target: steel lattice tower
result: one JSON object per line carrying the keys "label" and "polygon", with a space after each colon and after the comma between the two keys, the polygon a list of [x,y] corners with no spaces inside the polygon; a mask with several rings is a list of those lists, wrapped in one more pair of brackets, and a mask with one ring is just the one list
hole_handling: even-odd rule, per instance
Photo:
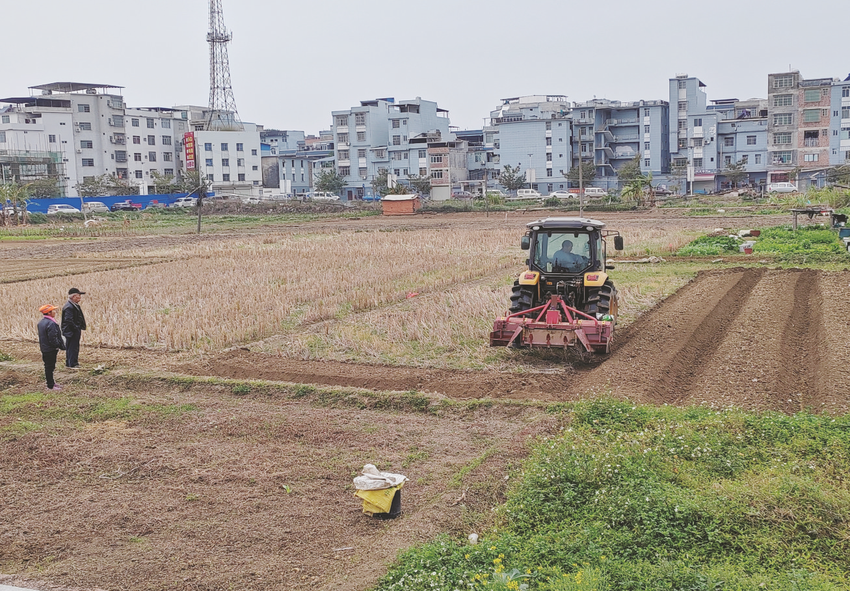
{"label": "steel lattice tower", "polygon": [[206,130],[243,130],[243,126],[239,118],[232,89],[227,44],[232,38],[232,34],[225,29],[221,0],[209,0],[209,31],[207,35],[207,40],[210,46],[210,80],[209,113],[206,123]]}

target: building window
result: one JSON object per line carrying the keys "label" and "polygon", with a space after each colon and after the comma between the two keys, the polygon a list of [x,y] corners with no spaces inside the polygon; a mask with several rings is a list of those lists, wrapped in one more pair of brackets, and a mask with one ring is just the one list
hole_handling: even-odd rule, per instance
{"label": "building window", "polygon": [[687,121],[686,119],[682,119],[678,121],[678,130],[681,131],[687,130]]}
{"label": "building window", "polygon": [[126,151],[115,151],[114,156],[116,162],[120,162],[123,163],[127,161],[127,158]]}
{"label": "building window", "polygon": [[140,136],[133,136],[132,139],[132,143],[135,144],[139,144],[141,143],[141,139]]}
{"label": "building window", "polygon": [[244,158],[237,158],[237,166],[240,167],[244,167],[245,163],[245,162]]}
{"label": "building window", "polygon": [[650,125],[645,125],[644,128],[644,133],[650,133]]}
{"label": "building window", "polygon": [[644,159],[644,166],[647,168],[651,167],[651,163],[650,159]]}
{"label": "building window", "polygon": [[365,113],[356,113],[355,116],[355,125],[365,125],[365,120],[366,116]]}
{"label": "building window", "polygon": [[339,150],[338,152],[338,156],[339,160],[349,160],[349,150]]}
{"label": "building window", "polygon": [[418,158],[422,159],[427,157],[427,150],[421,149],[422,150],[418,150]]}
{"label": "building window", "polygon": [[732,159],[730,155],[726,155],[724,158],[725,163],[727,166],[731,164]]}
{"label": "building window", "polygon": [[792,136],[791,132],[785,132],[783,133],[774,133],[774,145],[782,145],[791,144]]}
{"label": "building window", "polygon": [[850,87],[843,87],[842,90],[842,95],[840,95],[844,98],[850,97]]}
{"label": "building window", "polygon": [[237,152],[241,152],[244,151],[244,144],[242,143],[237,143],[236,146],[236,150]]}
{"label": "building window", "polygon": [[443,159],[442,155],[432,155],[430,158],[430,162],[433,164],[442,164],[443,160]]}
{"label": "building window", "polygon": [[89,113],[90,111],[90,105],[88,104],[87,104],[82,103],[78,104],[78,112],[85,113]]}
{"label": "building window", "polygon": [[442,179],[443,177],[443,170],[432,170],[431,173],[431,178],[436,179]]}
{"label": "building window", "polygon": [[676,158],[673,163],[674,166],[678,167],[682,167],[687,166],[687,159],[685,158]]}
{"label": "building window", "polygon": [[221,151],[225,152],[228,151],[229,151],[228,143],[221,143]]}
{"label": "building window", "polygon": [[754,157],[754,163],[757,165],[761,164],[761,154],[755,154]]}
{"label": "building window", "polygon": [[172,161],[172,153],[168,152],[164,152],[162,155],[163,157],[163,161]]}
{"label": "building window", "polygon": [[701,127],[702,127],[702,118],[695,118],[694,121],[694,128]]}
{"label": "building window", "polygon": [[644,150],[650,150],[650,142],[644,142]]}
{"label": "building window", "polygon": [[546,173],[547,173],[546,176],[548,177],[552,177],[553,175],[553,171],[551,168],[547,168]]}
{"label": "building window", "polygon": [[154,119],[150,118],[146,118],[146,127],[150,129],[154,129],[155,128]]}
{"label": "building window", "polygon": [[212,158],[208,158],[206,159],[205,160],[205,165],[208,167],[212,167],[214,166]]}
{"label": "building window", "polygon": [[82,166],[85,167],[93,167],[94,165],[94,159],[88,158],[83,158],[82,161]]}
{"label": "building window", "polygon": [[155,152],[149,152],[149,161],[152,162],[156,162],[157,158],[157,153]]}
{"label": "building window", "polygon": [[792,95],[788,95],[778,95],[774,96],[773,106],[792,106]]}
{"label": "building window", "polygon": [[375,158],[378,159],[384,159],[385,157],[385,152],[382,148],[381,150],[376,150],[375,153]]}
{"label": "building window", "polygon": [[348,144],[349,142],[349,135],[346,133],[340,133],[342,134],[338,134],[338,143],[341,144]]}
{"label": "building window", "polygon": [[168,119],[162,119],[161,122],[161,127],[165,129],[170,129],[171,127],[171,121]]}
{"label": "building window", "polygon": [[679,80],[678,83],[678,89],[681,90],[686,89],[686,81],[684,80]]}
{"label": "building window", "polygon": [[343,166],[339,167],[339,174],[342,176],[349,176],[350,174],[350,167],[348,166]]}
{"label": "building window", "polygon": [[245,181],[246,179],[246,175],[243,173],[238,173],[238,181]]}
{"label": "building window", "polygon": [[8,115],[2,115],[2,117],[0,117],[0,122],[8,124],[9,122],[10,124],[10,116]]}
{"label": "building window", "polygon": [[774,114],[774,126],[785,125],[792,125],[792,113],[785,113],[783,114]]}
{"label": "building window", "polygon": [[744,154],[746,155],[742,155],[740,162],[740,163],[745,165],[748,164],[748,155]]}
{"label": "building window", "polygon": [[56,136],[51,134],[51,135],[47,136],[49,137],[49,143],[56,143]]}
{"label": "building window", "polygon": [[553,156],[551,152],[550,153],[546,153],[546,160],[547,162],[551,162],[552,160],[552,156]]}
{"label": "building window", "polygon": [[644,115],[645,117],[649,117],[650,115],[650,110],[649,108],[645,108],[644,111]]}
{"label": "building window", "polygon": [[229,167],[229,158],[223,158],[221,161],[222,167]]}
{"label": "building window", "polygon": [[142,160],[142,154],[140,153],[134,153],[134,161],[139,162],[143,161]]}
{"label": "building window", "polygon": [[223,183],[224,182],[229,182],[230,180],[230,174],[226,173],[225,172],[222,176]]}
{"label": "building window", "polygon": [[682,112],[686,112],[687,110],[687,101],[679,101],[678,104],[678,110]]}
{"label": "building window", "polygon": [[805,154],[804,157],[804,161],[807,162],[814,162],[818,161],[819,157],[819,154],[815,153],[816,154]]}
{"label": "building window", "polygon": [[252,156],[256,156],[257,154],[257,150],[252,148],[251,153]]}
{"label": "building window", "polygon": [[788,151],[784,151],[780,152],[775,152],[773,155],[774,161],[773,159],[774,164],[790,164],[792,159],[792,152]]}
{"label": "building window", "polygon": [[336,123],[337,127],[347,127],[348,123],[348,116],[337,116],[336,119]]}
{"label": "building window", "polygon": [[699,137],[695,138],[693,138],[693,143],[694,147],[702,147],[703,145],[703,138]]}
{"label": "building window", "polygon": [[392,145],[401,145],[401,136],[395,135],[392,139]]}
{"label": "building window", "polygon": [[545,144],[547,146],[551,146],[552,144],[552,138],[547,136]]}
{"label": "building window", "polygon": [[784,76],[778,76],[774,78],[774,88],[788,88],[793,87],[794,83],[794,75],[786,75]]}
{"label": "building window", "polygon": [[169,168],[167,168],[163,170],[165,176],[174,176],[174,170]]}
{"label": "building window", "polygon": [[356,136],[358,142],[365,142],[366,140],[366,133],[361,131],[357,132]]}
{"label": "building window", "polygon": [[362,176],[360,177],[365,178],[367,175],[367,168],[363,167],[360,167],[359,170],[359,176]]}
{"label": "building window", "polygon": [[357,154],[358,158],[366,158],[366,150],[365,148],[361,148],[357,150]]}
{"label": "building window", "polygon": [[687,139],[685,138],[678,138],[678,149],[683,149],[687,148]]}
{"label": "building window", "polygon": [[803,112],[803,123],[812,122],[818,122],[821,117],[821,109],[804,109]]}
{"label": "building window", "polygon": [[81,122],[79,125],[79,129],[82,131],[90,131],[92,130],[92,126],[91,122]]}
{"label": "building window", "polygon": [[212,143],[205,143],[204,145],[205,151],[212,151]]}
{"label": "building window", "polygon": [[253,165],[255,166],[252,166],[252,170],[255,171],[259,170],[257,165]]}
{"label": "building window", "polygon": [[757,137],[753,135],[750,135],[746,136],[746,144],[749,145],[756,145],[757,143]]}
{"label": "building window", "polygon": [[93,148],[93,142],[90,140],[81,140],[80,143],[80,147],[84,149],[89,149]]}
{"label": "building window", "polygon": [[393,129],[397,129],[400,128],[400,120],[396,119],[392,120],[392,127]]}
{"label": "building window", "polygon": [[131,122],[132,127],[138,127],[140,126],[140,122],[138,118],[133,118],[132,117]]}
{"label": "building window", "polygon": [[420,167],[419,172],[419,176],[423,176],[427,175],[427,168],[425,167]]}
{"label": "building window", "polygon": [[733,147],[734,145],[734,137],[725,137],[724,140],[724,146],[727,147]]}
{"label": "building window", "polygon": [[703,165],[703,158],[694,158],[694,167],[699,168],[701,168]]}
{"label": "building window", "polygon": [[162,136],[161,135],[162,145],[171,145],[171,137],[169,136],[164,136],[166,135]]}
{"label": "building window", "polygon": [[155,136],[151,135],[148,135],[147,138],[147,143],[150,145],[155,145]]}
{"label": "building window", "polygon": [[821,94],[819,89],[807,89],[804,93],[804,101],[808,103],[811,102],[819,102],[821,98]]}
{"label": "building window", "polygon": [[144,178],[143,177],[143,171],[141,170],[135,170],[134,173],[135,178],[140,179]]}

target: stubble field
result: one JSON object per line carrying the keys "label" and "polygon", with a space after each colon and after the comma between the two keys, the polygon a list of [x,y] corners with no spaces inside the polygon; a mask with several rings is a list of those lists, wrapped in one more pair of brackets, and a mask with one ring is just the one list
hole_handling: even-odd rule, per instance
{"label": "stubble field", "polygon": [[[622,232],[628,245],[612,275],[620,290],[622,318],[612,355],[589,367],[560,352],[541,354],[487,347],[493,317],[504,312],[513,276],[523,267],[518,236],[538,214],[421,216],[402,219],[371,218],[271,225],[252,231],[34,243],[0,243],[3,314],[0,318],[0,350],[14,359],[3,363],[3,457],[0,461],[0,572],[31,580],[86,589],[366,589],[399,550],[447,531],[461,534],[487,521],[490,510],[502,500],[510,468],[524,456],[528,439],[560,428],[547,406],[606,393],[638,402],[838,413],[849,411],[841,373],[849,362],[850,272],[772,268],[751,259],[645,264],[628,263],[648,254],[664,255],[717,226],[736,229],[787,220],[689,218],[653,211],[596,216]],[[43,394],[34,328],[41,303],[60,304],[71,285],[87,292],[83,304],[89,323],[81,358],[88,371],[59,377],[68,386],[61,396]],[[350,481],[365,462],[408,475],[401,520],[382,522],[362,516]]]}

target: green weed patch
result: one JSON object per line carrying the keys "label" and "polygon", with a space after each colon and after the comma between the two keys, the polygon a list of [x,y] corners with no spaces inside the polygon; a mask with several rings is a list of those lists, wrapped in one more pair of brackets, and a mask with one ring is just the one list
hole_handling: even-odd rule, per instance
{"label": "green weed patch", "polygon": [[636,406],[623,401],[601,400],[574,404],[565,413],[566,426],[559,436],[539,441],[510,490],[507,503],[499,509],[499,524],[475,545],[446,537],[404,554],[377,586],[378,590],[526,589],[531,590],[584,589],[615,590],[730,590],[793,589],[801,591],[836,591],[850,587],[850,487],[845,476],[850,468],[850,416],[835,418],[804,413],[793,415]]}

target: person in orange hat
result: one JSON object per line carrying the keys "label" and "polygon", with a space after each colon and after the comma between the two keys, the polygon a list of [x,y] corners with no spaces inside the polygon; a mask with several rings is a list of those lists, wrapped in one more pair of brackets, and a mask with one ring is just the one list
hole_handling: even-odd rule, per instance
{"label": "person in orange hat", "polygon": [[59,307],[47,304],[40,307],[39,310],[43,316],[37,327],[38,329],[39,343],[45,370],[45,374],[48,390],[55,391],[62,391],[62,386],[54,382],[54,373],[57,359],[58,351],[66,348],[62,336],[60,325],[55,319],[56,311]]}

